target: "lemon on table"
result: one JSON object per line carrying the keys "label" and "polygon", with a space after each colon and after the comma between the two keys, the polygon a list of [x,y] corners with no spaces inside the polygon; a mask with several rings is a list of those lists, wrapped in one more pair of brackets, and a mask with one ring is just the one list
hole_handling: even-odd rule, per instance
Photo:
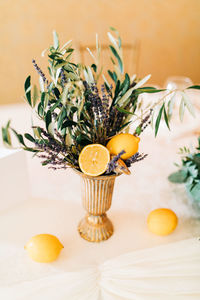
{"label": "lemon on table", "polygon": [[56,260],[62,248],[64,248],[57,237],[53,235],[47,234],[38,234],[40,235],[33,236],[25,246],[24,248],[27,250],[29,257],[33,260],[37,262],[44,263],[48,263],[53,261]]}
{"label": "lemon on table", "polygon": [[79,164],[81,171],[87,175],[92,176],[98,176],[102,174],[106,171],[108,164],[110,160],[110,154],[108,149],[102,145],[100,144],[91,144],[86,146],[82,149],[82,150],[79,156]]}
{"label": "lemon on table", "polygon": [[147,220],[148,228],[151,232],[157,235],[164,236],[169,234],[173,232],[175,229],[177,225],[178,221],[178,219],[176,215],[172,210],[164,208],[160,208],[152,211],[150,213]]}
{"label": "lemon on table", "polygon": [[106,147],[107,147],[111,154],[115,155],[119,154],[123,149],[125,152],[121,157],[124,161],[125,160],[129,158],[135,154],[138,150],[139,146],[140,138],[133,135],[129,133],[121,133],[111,138]]}

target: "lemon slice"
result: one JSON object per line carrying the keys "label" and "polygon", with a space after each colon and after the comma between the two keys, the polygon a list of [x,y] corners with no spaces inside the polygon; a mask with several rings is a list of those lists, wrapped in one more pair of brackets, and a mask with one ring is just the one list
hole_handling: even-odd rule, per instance
{"label": "lemon slice", "polygon": [[79,156],[79,165],[82,172],[87,175],[92,176],[98,176],[102,174],[106,171],[108,164],[110,160],[110,153],[108,149],[102,145],[100,144],[92,144],[84,147],[81,152]]}

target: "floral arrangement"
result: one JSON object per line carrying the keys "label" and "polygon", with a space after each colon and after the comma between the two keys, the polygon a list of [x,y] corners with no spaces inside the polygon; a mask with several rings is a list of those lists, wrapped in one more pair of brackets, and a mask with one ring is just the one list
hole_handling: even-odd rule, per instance
{"label": "floral arrangement", "polygon": [[168,178],[170,182],[175,183],[184,183],[186,187],[186,189],[190,197],[194,200],[198,202],[200,202],[200,136],[198,139],[198,146],[196,149],[196,151],[192,151],[192,150],[186,147],[180,148],[180,154],[182,158],[181,165],[176,164],[176,165],[179,169],[178,171],[171,174]]}
{"label": "floral arrangement", "polygon": [[[164,91],[152,87],[144,86],[151,76],[146,75],[143,79],[139,80],[136,75],[130,76],[124,72],[123,55],[121,39],[116,29],[111,28],[112,34],[108,31],[108,36],[110,43],[109,47],[113,69],[105,71],[100,63],[101,47],[96,36],[96,54],[87,49],[94,61],[90,67],[79,63],[73,63],[72,56],[74,51],[70,40],[61,47],[56,31],[53,32],[53,45],[44,51],[42,55],[48,54],[48,78],[33,59],[33,65],[39,75],[40,90],[36,85],[32,86],[30,75],[25,82],[25,100],[40,120],[44,123],[43,127],[33,124],[32,129],[33,133],[19,134],[10,124],[10,120],[2,130],[3,141],[8,146],[12,146],[11,133],[15,135],[22,149],[33,152],[42,160],[42,164],[54,169],[64,169],[69,167],[79,169],[79,155],[85,146],[91,144],[99,144],[106,146],[110,139],[121,133],[129,132],[131,123],[135,124],[134,130],[131,134],[136,137],[140,136],[147,126],[151,124],[156,136],[162,118],[168,127],[173,111],[175,91],[169,91],[157,101],[145,107],[139,95],[143,93],[156,93]],[[180,104],[180,119],[183,119],[185,108],[194,115],[194,109],[185,91],[181,91],[182,97]],[[132,164],[145,158],[147,156],[137,152],[126,160],[124,160],[122,169],[129,168]],[[112,157],[106,171],[107,175],[115,172],[116,163],[124,153],[123,151]],[[199,88],[199,86],[193,86],[192,88]]]}

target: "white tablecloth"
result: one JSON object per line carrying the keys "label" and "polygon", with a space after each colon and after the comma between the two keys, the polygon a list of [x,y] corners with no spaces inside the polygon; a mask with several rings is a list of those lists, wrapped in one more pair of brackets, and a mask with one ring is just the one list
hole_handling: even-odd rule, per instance
{"label": "white tablecloth", "polygon": [[[185,145],[196,144],[196,137],[190,135],[190,131],[198,127],[198,120],[186,115],[184,124],[180,124],[175,118],[172,132],[168,132],[163,123],[159,136],[155,139],[150,129],[141,137],[140,152],[150,154],[145,160],[132,166],[132,175],[117,177],[113,198],[113,204],[108,214],[114,225],[115,233],[108,241],[98,244],[91,244],[80,238],[77,232],[77,224],[84,214],[81,203],[79,177],[70,170],[62,171],[53,171],[41,166],[37,158],[32,159],[31,154],[27,153],[26,158],[30,183],[31,197],[24,202],[8,211],[1,213],[0,218],[0,258],[5,261],[4,267],[9,269],[5,279],[6,284],[13,284],[17,277],[17,269],[21,264],[21,260],[10,259],[6,261],[6,257],[11,256],[18,252],[20,258],[22,256],[26,271],[22,270],[21,276],[33,278],[36,274],[32,271],[34,263],[25,257],[23,246],[30,237],[39,233],[50,233],[59,237],[65,247],[62,251],[59,259],[52,265],[61,270],[65,271],[78,270],[84,267],[101,263],[118,255],[131,251],[150,247],[197,236],[200,232],[199,211],[195,210],[185,195],[183,187],[175,186],[168,182],[167,177],[175,168],[173,163],[179,159],[178,148]],[[159,237],[149,233],[146,224],[147,215],[151,210],[160,207],[168,207],[175,211],[179,218],[179,224],[174,233],[165,237]],[[13,126],[20,130],[25,130],[31,123],[28,113],[29,109],[23,105],[7,106],[0,108],[0,125],[4,124],[8,118],[12,119]],[[42,266],[37,267],[41,275],[47,270]],[[23,181],[19,188],[23,189]],[[8,166],[11,171],[13,166]]]}

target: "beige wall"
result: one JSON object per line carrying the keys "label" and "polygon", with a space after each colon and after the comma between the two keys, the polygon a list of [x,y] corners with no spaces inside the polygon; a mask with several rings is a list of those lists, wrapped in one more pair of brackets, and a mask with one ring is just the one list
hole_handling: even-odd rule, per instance
{"label": "beige wall", "polygon": [[45,66],[39,54],[51,41],[51,32],[55,28],[60,36],[62,42],[71,39],[90,44],[94,42],[95,32],[98,32],[102,42],[106,43],[106,33],[110,25],[116,27],[120,32],[124,42],[129,42],[139,39],[141,43],[141,48],[138,74],[142,76],[147,73],[152,73],[152,83],[162,84],[168,75],[185,75],[191,77],[194,82],[200,82],[200,0],[77,0],[0,0],[0,104],[22,101],[24,79],[32,70],[31,58],[36,58],[39,64]]}

